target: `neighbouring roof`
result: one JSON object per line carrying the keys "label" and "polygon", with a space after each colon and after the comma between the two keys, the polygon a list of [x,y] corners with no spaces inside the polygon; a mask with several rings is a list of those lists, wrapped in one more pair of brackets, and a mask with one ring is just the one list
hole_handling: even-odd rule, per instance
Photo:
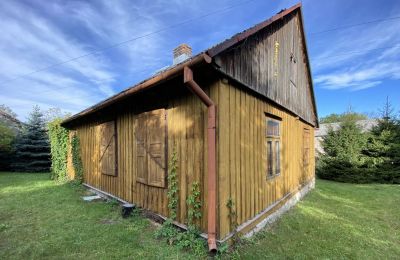
{"label": "neighbouring roof", "polygon": [[[141,91],[155,86],[182,73],[185,66],[189,66],[204,62],[205,63],[211,63],[210,57],[212,58],[252,35],[267,27],[275,22],[296,11],[301,12],[301,2],[289,8],[281,11],[275,15],[268,19],[242,32],[236,34],[230,38],[182,62],[169,67],[159,72],[151,77],[116,94],[78,113],[63,121],[63,126],[82,117],[93,113],[109,106],[116,102]],[[314,92],[312,84],[310,65],[307,57],[308,75],[311,88],[312,99],[316,117],[318,118],[317,113]],[[305,39],[305,35],[303,25],[303,21],[301,21],[301,29],[303,36],[303,43],[305,55],[308,57],[308,53]],[[317,122],[318,127],[318,119]]]}
{"label": "neighbouring roof", "polygon": [[[335,131],[339,129],[340,125],[340,123],[326,123],[324,124],[320,124],[320,128],[315,131],[315,137],[321,137],[326,136],[330,128],[331,128]],[[378,124],[378,119],[367,119],[365,120],[359,120],[356,122],[357,126],[361,128],[362,132],[366,132],[371,130],[372,128]]]}

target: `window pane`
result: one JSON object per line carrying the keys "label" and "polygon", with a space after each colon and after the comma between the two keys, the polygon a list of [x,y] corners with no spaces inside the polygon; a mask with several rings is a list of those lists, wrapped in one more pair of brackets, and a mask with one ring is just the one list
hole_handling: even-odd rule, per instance
{"label": "window pane", "polygon": [[276,170],[276,175],[279,175],[280,173],[280,143],[281,142],[277,141],[275,143],[275,156],[276,160],[275,164]]}
{"label": "window pane", "polygon": [[268,176],[272,176],[273,174],[273,163],[272,146],[272,141],[267,141],[267,170]]}
{"label": "window pane", "polygon": [[279,122],[274,120],[268,119],[267,120],[267,136],[278,136],[280,135],[279,126]]}

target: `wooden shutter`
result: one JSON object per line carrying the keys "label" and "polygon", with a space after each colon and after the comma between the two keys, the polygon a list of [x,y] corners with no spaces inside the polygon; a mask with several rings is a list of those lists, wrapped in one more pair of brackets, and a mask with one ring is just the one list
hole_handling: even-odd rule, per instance
{"label": "wooden shutter", "polygon": [[149,185],[159,187],[165,187],[166,181],[165,182],[167,169],[166,166],[166,118],[165,109],[161,109],[143,113],[138,116],[135,136],[136,140],[137,160],[137,181]]}
{"label": "wooden shutter", "polygon": [[116,158],[117,160],[116,151],[116,132],[115,121],[109,121],[99,125],[100,143],[100,165],[101,173],[107,175],[113,176],[117,176],[117,167]]}
{"label": "wooden shutter", "polygon": [[136,142],[137,166],[137,181],[142,183],[147,184],[147,163],[146,142],[146,114],[142,114],[138,116],[135,135]]}
{"label": "wooden shutter", "polygon": [[165,136],[165,109],[161,109],[150,112],[147,121],[147,133],[148,151],[149,149],[148,158],[148,184],[154,186],[161,187],[165,187],[165,179],[166,175],[165,158],[166,158],[165,153],[166,153],[165,146],[166,141]]}

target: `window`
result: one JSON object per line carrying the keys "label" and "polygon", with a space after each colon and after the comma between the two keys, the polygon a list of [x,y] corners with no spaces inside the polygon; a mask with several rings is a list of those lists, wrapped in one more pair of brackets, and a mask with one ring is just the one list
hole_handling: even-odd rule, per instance
{"label": "window", "polygon": [[267,163],[267,178],[270,178],[280,174],[281,172],[281,148],[280,123],[281,123],[280,119],[276,119],[268,116],[266,118],[266,141]]}
{"label": "window", "polygon": [[115,121],[109,121],[98,125],[98,129],[100,138],[100,152],[99,154],[100,170],[102,174],[113,176],[117,176],[117,145],[116,126]]}
{"label": "window", "polygon": [[135,134],[136,144],[137,179],[138,182],[152,186],[164,188],[166,183],[166,170],[167,172],[166,162],[167,158],[166,153],[166,131],[167,127],[166,120],[166,112],[164,108],[152,111],[143,113],[139,115],[138,114]]}
{"label": "window", "polygon": [[273,158],[272,145],[272,141],[268,140],[267,143],[267,158],[268,176],[273,176]]}
{"label": "window", "polygon": [[310,162],[310,130],[306,128],[304,128],[303,133],[303,165],[306,171],[308,169]]}
{"label": "window", "polygon": [[280,173],[280,141],[275,141],[275,171],[276,175],[279,175]]}

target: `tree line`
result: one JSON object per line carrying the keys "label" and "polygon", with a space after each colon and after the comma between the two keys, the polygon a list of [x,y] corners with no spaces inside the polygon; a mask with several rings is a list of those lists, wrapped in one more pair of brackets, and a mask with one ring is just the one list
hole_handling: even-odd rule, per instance
{"label": "tree line", "polygon": [[338,115],[336,113],[325,118],[320,122],[327,122],[331,123],[335,121],[339,123],[339,128],[335,130],[332,126],[328,130],[327,135],[323,137],[322,145],[324,152],[317,157],[316,172],[320,178],[344,182],[361,183],[377,182],[382,183],[400,183],[400,121],[399,116],[395,114],[391,104],[387,101],[377,120],[377,124],[368,131],[364,131],[357,123],[358,120],[367,119],[365,115],[352,112],[352,111]]}
{"label": "tree line", "polygon": [[49,136],[49,123],[60,117],[66,117],[62,114],[60,109],[53,108],[43,112],[38,106],[34,106],[30,114],[26,123],[21,122],[17,119],[17,115],[8,107],[4,105],[0,105],[0,171],[36,172],[49,172],[52,166],[51,157],[51,152]]}

